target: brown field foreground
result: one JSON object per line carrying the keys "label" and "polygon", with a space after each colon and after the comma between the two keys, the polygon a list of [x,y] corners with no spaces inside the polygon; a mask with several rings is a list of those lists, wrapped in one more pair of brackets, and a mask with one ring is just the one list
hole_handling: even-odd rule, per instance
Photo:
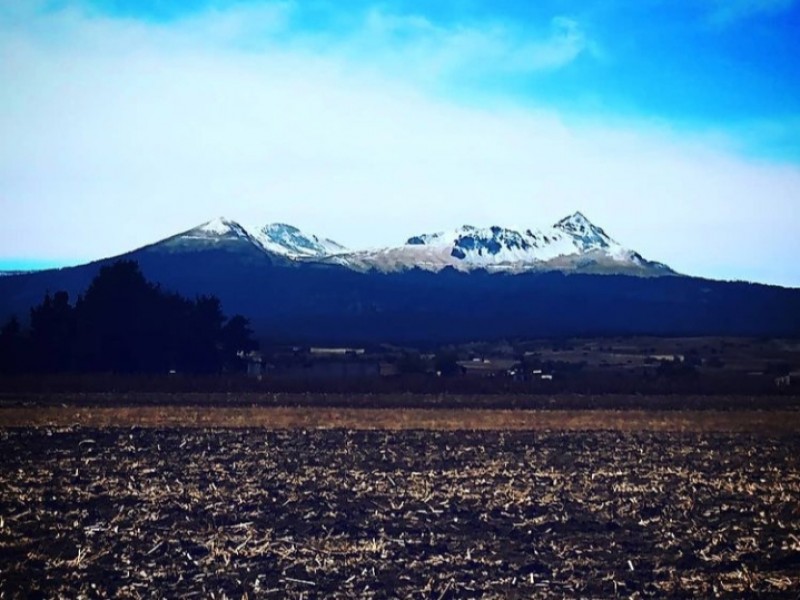
{"label": "brown field foreground", "polygon": [[3,388],[0,380],[0,408],[47,406],[69,406],[114,408],[152,406],[217,407],[223,408],[276,407],[371,409],[377,408],[408,409],[553,410],[660,410],[664,411],[703,410],[789,410],[800,411],[800,394],[789,391],[774,395],[732,394],[657,394],[635,393],[610,394],[568,393],[538,394],[501,392],[487,393],[419,393],[408,391],[401,393],[332,393],[322,392],[260,393],[233,391],[223,392],[206,391],[184,392],[149,391],[63,392],[54,391],[42,392],[22,391],[12,392]]}
{"label": "brown field foreground", "polygon": [[800,433],[800,412],[781,410],[765,411],[743,410],[721,411],[594,410],[513,410],[425,409],[369,409],[286,407],[206,407],[174,406],[104,407],[0,407],[0,428],[80,426],[84,427],[213,428],[311,429],[385,430],[438,430],[445,431],[468,430],[586,431],[609,430],[620,431],[727,432]]}
{"label": "brown field foreground", "polygon": [[[57,428],[0,429],[0,598],[295,598],[421,598],[444,600],[467,598],[797,598],[800,593],[800,435],[643,431],[385,431],[146,428]],[[494,426],[632,426],[630,415],[555,415],[491,413]],[[487,424],[486,414],[370,412],[371,425],[437,427]],[[275,426],[277,414],[287,421],[306,412],[217,412],[243,427],[251,417]],[[204,426],[198,412],[133,412],[102,413],[105,417],[194,419]],[[370,423],[363,413],[320,412],[312,423],[327,427],[341,425],[347,417]],[[720,415],[704,415],[704,426],[733,426]],[[649,414],[640,423],[677,425]]]}

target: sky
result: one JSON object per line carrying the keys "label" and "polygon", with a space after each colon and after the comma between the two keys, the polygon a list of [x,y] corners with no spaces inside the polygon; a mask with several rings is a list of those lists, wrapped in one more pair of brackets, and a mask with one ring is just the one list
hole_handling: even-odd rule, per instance
{"label": "sky", "polygon": [[123,253],[221,216],[247,223],[286,222],[354,248],[396,245],[412,235],[466,224],[540,228],[579,210],[624,245],[686,274],[800,287],[800,67],[800,0],[639,0],[509,2],[501,0],[386,1],[62,0],[0,0],[0,270],[74,264]]}

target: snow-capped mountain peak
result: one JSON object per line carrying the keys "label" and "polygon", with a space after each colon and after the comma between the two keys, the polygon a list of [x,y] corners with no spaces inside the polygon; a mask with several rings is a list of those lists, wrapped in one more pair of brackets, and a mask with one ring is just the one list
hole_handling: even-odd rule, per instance
{"label": "snow-capped mountain peak", "polygon": [[212,241],[216,239],[235,239],[240,238],[249,239],[250,237],[247,231],[237,222],[222,217],[218,217],[181,234],[181,239],[196,239]]}
{"label": "snow-capped mountain peak", "polygon": [[151,251],[184,252],[214,250],[254,256],[263,255],[263,249],[244,227],[237,223],[222,216],[202,224],[152,245],[148,247]]}
{"label": "snow-capped mountain peak", "polygon": [[579,228],[593,228],[594,226],[588,218],[580,211],[577,211],[561,219],[553,227],[569,226]]}
{"label": "snow-capped mountain peak", "polygon": [[200,232],[216,235],[223,235],[231,232],[233,223],[223,217],[219,217],[196,228]]}
{"label": "snow-capped mountain peak", "polygon": [[295,226],[283,223],[271,223],[256,229],[253,234],[255,238],[266,250],[291,258],[310,258],[330,256],[347,252],[347,248],[332,240],[305,233]]}
{"label": "snow-capped mountain peak", "polygon": [[584,215],[580,211],[575,213],[558,221],[552,228],[561,231],[570,236],[582,250],[586,250],[604,248],[610,248],[617,245],[616,242],[609,237],[602,228],[596,226]]}
{"label": "snow-capped mountain peak", "polygon": [[210,236],[217,236],[221,237],[225,236],[244,237],[248,237],[247,231],[238,223],[224,217],[219,217],[201,225],[191,231],[199,234],[206,234]]}
{"label": "snow-capped mountain peak", "polygon": [[284,258],[293,260],[327,257],[347,252],[345,247],[332,240],[306,234],[296,227],[283,223],[272,223],[262,226],[246,227],[235,221],[221,216],[171,238],[169,242],[172,246],[180,246],[193,245],[199,247],[217,246],[228,248],[241,245]]}
{"label": "snow-capped mountain peak", "polygon": [[436,245],[444,243],[453,243],[458,239],[463,236],[471,234],[478,229],[471,225],[464,225],[456,229],[431,233],[426,233],[413,236],[407,239],[405,245],[419,246],[424,245]]}
{"label": "snow-capped mountain peak", "polygon": [[451,255],[458,259],[464,259],[470,256],[487,259],[491,257],[501,262],[518,260],[522,254],[529,252],[532,248],[530,241],[522,234],[514,230],[495,226],[491,226],[487,228],[466,228],[461,230],[453,245]]}
{"label": "snow-capped mountain peak", "polygon": [[661,274],[672,272],[663,265],[645,260],[637,253],[623,247],[581,213],[577,212],[542,230],[519,230],[493,225],[488,227],[462,226],[453,230],[412,236],[401,246],[339,255],[333,262],[361,270],[377,269],[383,272],[414,268],[436,271],[449,267],[464,271],[483,269],[494,271],[517,272],[533,270],[553,270],[591,272],[627,272],[639,274]]}
{"label": "snow-capped mountain peak", "polygon": [[238,223],[221,217],[208,222],[173,238],[173,244],[184,244],[263,251],[274,258],[296,264],[305,262],[334,264],[356,270],[398,271],[415,268],[436,271],[449,267],[462,271],[481,269],[492,271],[517,272],[554,270],[578,272],[625,273],[645,275],[671,274],[671,270],[663,264],[649,261],[636,252],[622,246],[579,211],[546,228],[518,230],[494,225],[486,227],[463,225],[452,230],[416,235],[409,238],[401,246],[391,246],[370,250],[352,251],[332,240],[305,233],[293,225],[277,223],[245,228]]}

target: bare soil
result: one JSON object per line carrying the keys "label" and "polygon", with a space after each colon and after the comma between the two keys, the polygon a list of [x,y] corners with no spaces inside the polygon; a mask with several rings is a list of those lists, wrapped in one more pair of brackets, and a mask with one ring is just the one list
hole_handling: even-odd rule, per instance
{"label": "bare soil", "polygon": [[139,598],[480,598],[647,597],[670,598],[727,597],[796,598],[800,592],[800,434],[636,431],[391,431],[129,428],[39,428],[0,429],[0,597]]}

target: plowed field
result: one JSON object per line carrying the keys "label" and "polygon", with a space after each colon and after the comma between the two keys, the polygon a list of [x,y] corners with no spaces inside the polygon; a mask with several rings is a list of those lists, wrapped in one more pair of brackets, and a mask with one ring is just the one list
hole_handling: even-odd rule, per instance
{"label": "plowed field", "polygon": [[796,598],[800,592],[800,434],[643,431],[391,431],[132,428],[38,428],[0,429],[0,597],[139,598],[485,598],[640,597],[679,598],[752,596]]}

